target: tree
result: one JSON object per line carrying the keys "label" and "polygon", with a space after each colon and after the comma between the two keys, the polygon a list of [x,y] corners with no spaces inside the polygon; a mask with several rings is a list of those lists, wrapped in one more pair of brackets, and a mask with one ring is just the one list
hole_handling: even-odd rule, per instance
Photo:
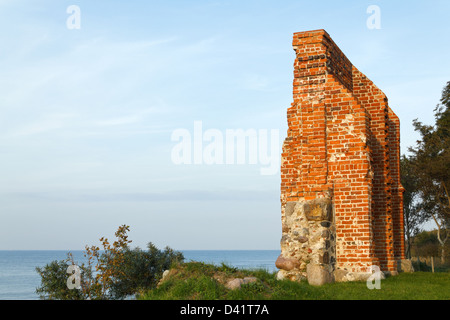
{"label": "tree", "polygon": [[412,122],[416,130],[420,133],[422,139],[417,141],[417,147],[408,149],[412,152],[412,160],[414,171],[417,176],[417,187],[419,191],[419,195],[422,201],[419,208],[420,212],[429,219],[434,220],[438,229],[437,235],[439,243],[441,244],[441,255],[442,263],[445,263],[445,243],[449,236],[447,231],[450,225],[450,199],[449,195],[450,185],[450,80],[443,89],[440,102],[434,110],[435,125],[426,125],[416,119]]}
{"label": "tree", "polygon": [[407,258],[411,258],[412,239],[421,231],[421,226],[426,219],[426,216],[420,214],[419,205],[419,194],[417,176],[414,171],[412,160],[408,156],[403,155],[400,160],[401,183],[405,190],[403,196],[403,205],[404,221],[406,241],[406,249],[405,254]]}

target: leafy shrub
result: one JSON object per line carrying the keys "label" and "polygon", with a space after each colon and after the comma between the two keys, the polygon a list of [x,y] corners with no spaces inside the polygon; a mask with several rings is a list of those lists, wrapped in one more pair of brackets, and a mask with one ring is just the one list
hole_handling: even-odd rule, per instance
{"label": "leafy shrub", "polygon": [[180,252],[176,252],[167,246],[164,250],[160,250],[150,242],[147,247],[148,251],[144,251],[138,248],[125,250],[123,257],[124,259],[123,264],[116,266],[114,272],[117,276],[111,285],[110,292],[111,299],[122,299],[141,291],[155,287],[161,278],[164,271],[170,268],[173,263],[180,263],[184,260],[183,256]]}
{"label": "leafy shrub", "polygon": [[174,251],[167,246],[163,251],[159,249],[150,242],[147,247],[147,252],[138,248],[132,249],[127,245],[131,242],[126,235],[129,230],[129,226],[121,225],[115,234],[118,239],[111,245],[107,238],[100,238],[103,250],[96,246],[86,247],[85,256],[88,262],[78,266],[80,271],[80,287],[76,289],[69,289],[67,279],[71,276],[67,272],[69,265],[76,265],[70,252],[67,259],[59,261],[53,261],[42,268],[35,268],[41,277],[41,285],[35,290],[41,299],[72,300],[97,299],[123,299],[142,290],[155,288],[164,271],[174,263],[181,263],[184,259],[182,253]]}
{"label": "leafy shrub", "polygon": [[[69,252],[67,255],[67,259],[58,261],[56,260],[51,262],[44,267],[36,267],[36,271],[41,275],[41,286],[36,289],[36,292],[41,299],[58,300],[82,300],[86,298],[84,290],[70,290],[67,285],[68,276],[70,276],[67,272],[69,266],[75,264],[72,256]],[[79,270],[87,277],[91,277],[91,271],[82,265]]]}

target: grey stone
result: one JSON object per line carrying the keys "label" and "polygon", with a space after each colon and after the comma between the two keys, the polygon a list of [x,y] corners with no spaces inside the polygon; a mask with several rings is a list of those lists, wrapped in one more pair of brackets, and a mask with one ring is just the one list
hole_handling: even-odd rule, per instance
{"label": "grey stone", "polygon": [[412,263],[410,259],[403,259],[399,261],[398,262],[398,268],[400,272],[403,272],[410,273],[414,272],[414,269]]}
{"label": "grey stone", "polygon": [[334,282],[333,275],[325,269],[319,265],[311,263],[307,265],[307,275],[308,283],[311,285],[318,286],[322,285],[326,283],[330,283]]}
{"label": "grey stone", "polygon": [[243,278],[236,278],[229,281],[225,284],[225,287],[231,290],[233,290],[240,289],[242,285],[259,281],[259,279],[255,277],[247,277]]}
{"label": "grey stone", "polygon": [[308,238],[304,236],[300,236],[296,238],[299,242],[304,243],[308,241]]}
{"label": "grey stone", "polygon": [[334,273],[334,277],[336,282],[342,282],[347,281],[347,279],[346,277],[348,273],[348,271],[341,269],[336,269]]}
{"label": "grey stone", "polygon": [[[340,282],[355,281],[367,280],[369,277],[373,275],[371,272],[350,272],[346,270],[340,269],[338,269],[334,271],[334,278],[336,282]],[[385,279],[385,277],[384,273],[380,271],[381,272],[378,272],[376,276],[380,279]]]}
{"label": "grey stone", "polygon": [[282,280],[299,281],[306,280],[306,274],[298,272],[291,272],[283,270],[279,270],[276,277],[277,280]]}
{"label": "grey stone", "polygon": [[286,271],[284,270],[280,270],[278,271],[276,276],[277,280],[282,280],[286,279]]}
{"label": "grey stone", "polygon": [[225,285],[225,287],[231,290],[239,289],[241,286],[243,282],[243,279],[238,278],[228,281]]}
{"label": "grey stone", "polygon": [[280,242],[280,243],[289,242],[290,242],[290,237],[287,235],[282,235]]}
{"label": "grey stone", "polygon": [[287,217],[291,215],[294,211],[295,207],[297,203],[296,201],[289,201],[291,202],[287,202],[285,208],[285,216]]}
{"label": "grey stone", "polygon": [[331,223],[327,221],[323,221],[319,224],[323,227],[328,228],[331,226]]}
{"label": "grey stone", "polygon": [[328,252],[324,252],[323,255],[319,256],[319,262],[323,264],[328,264],[329,262],[329,254]]}
{"label": "grey stone", "polygon": [[158,288],[166,279],[171,274],[171,270],[165,270],[162,275],[162,278],[158,281],[157,286]]}
{"label": "grey stone", "polygon": [[254,277],[244,277],[243,280],[243,284],[253,283],[254,282],[258,282],[259,280],[258,278]]}

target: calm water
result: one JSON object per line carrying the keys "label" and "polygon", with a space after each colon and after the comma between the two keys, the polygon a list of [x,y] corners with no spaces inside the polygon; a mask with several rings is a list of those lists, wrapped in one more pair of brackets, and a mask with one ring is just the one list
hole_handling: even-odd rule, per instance
{"label": "calm water", "polygon": [[[40,277],[35,270],[35,267],[42,267],[54,260],[64,260],[67,256],[67,251],[0,251],[0,300],[36,300],[40,298],[35,294],[35,290],[40,284]],[[202,250],[182,250],[186,262],[191,260],[204,262],[219,265],[223,262],[228,265],[240,268],[263,268],[271,272],[276,271],[275,261],[281,251],[277,250],[248,250],[236,251],[232,250],[228,251]],[[83,251],[71,251],[77,263],[84,263]]]}

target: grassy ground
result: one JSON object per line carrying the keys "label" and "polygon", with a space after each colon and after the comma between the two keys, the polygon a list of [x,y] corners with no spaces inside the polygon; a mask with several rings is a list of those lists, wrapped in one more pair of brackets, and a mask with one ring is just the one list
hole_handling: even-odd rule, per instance
{"label": "grassy ground", "polygon": [[[178,266],[172,270],[169,276],[161,284],[158,288],[142,293],[138,297],[138,299],[149,300],[261,300],[269,299],[274,300],[304,300],[308,299],[321,300],[368,300],[414,300],[418,299],[437,300],[450,300],[450,272],[440,273],[418,272],[410,274],[405,273],[381,280],[381,289],[368,289],[365,281],[327,284],[319,287],[310,285],[306,282],[277,281],[274,273],[269,273],[263,270],[239,270],[225,265],[215,266],[198,262],[189,262]],[[236,290],[229,290],[223,285],[228,280],[234,278],[242,278],[246,276],[254,276],[262,281],[247,284]]]}

